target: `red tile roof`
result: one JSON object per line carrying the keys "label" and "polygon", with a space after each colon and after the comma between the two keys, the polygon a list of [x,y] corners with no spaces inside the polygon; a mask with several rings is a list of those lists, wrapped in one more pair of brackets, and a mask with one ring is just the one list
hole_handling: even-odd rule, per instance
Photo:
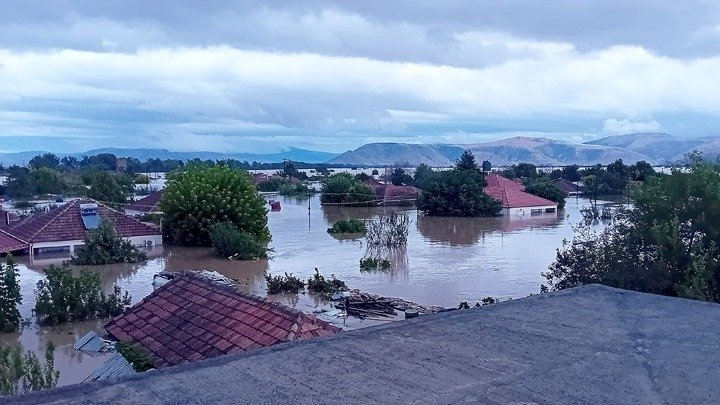
{"label": "red tile roof", "polygon": [[419,191],[416,187],[407,185],[396,186],[390,183],[387,184],[379,182],[375,180],[369,180],[365,183],[372,188],[379,200],[385,204],[398,203],[414,200],[417,198]]}
{"label": "red tile roof", "polygon": [[134,201],[125,208],[132,211],[147,213],[151,213],[160,212],[160,202],[163,195],[163,191],[157,191],[149,194],[141,199]]}
{"label": "red tile roof", "polygon": [[511,189],[516,190],[524,191],[525,187],[521,184],[512,180],[505,178],[505,177],[493,172],[488,174],[486,178],[487,187],[502,187]]}
{"label": "red tile roof", "polygon": [[557,203],[538,196],[533,195],[517,189],[502,187],[485,187],[484,192],[502,203],[503,208],[518,208],[544,206],[556,206]]}
{"label": "red tile roof", "polygon": [[114,226],[119,236],[124,237],[157,235],[161,233],[157,227],[146,224],[139,221],[93,200],[75,200],[48,212],[36,215],[22,222],[7,228],[6,231],[16,237],[31,243],[67,241],[84,239],[87,231],[81,217],[79,205],[83,203],[97,203],[100,218],[108,219]]}
{"label": "red tile roof", "polygon": [[123,314],[113,319],[105,327],[111,336],[120,341],[136,341],[151,353],[156,367],[170,366],[226,354],[238,353],[280,343],[333,335],[342,330],[316,318],[280,304],[241,292],[235,288],[221,285],[201,276],[188,273],[177,277],[158,289]]}
{"label": "red tile roof", "polygon": [[0,253],[7,253],[26,249],[29,245],[25,242],[11,235],[4,230],[0,229]]}

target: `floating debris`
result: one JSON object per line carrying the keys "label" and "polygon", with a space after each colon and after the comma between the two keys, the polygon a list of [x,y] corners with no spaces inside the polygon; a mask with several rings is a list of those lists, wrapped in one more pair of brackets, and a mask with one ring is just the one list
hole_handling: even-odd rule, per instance
{"label": "floating debris", "polygon": [[363,292],[357,289],[346,292],[344,298],[340,303],[336,304],[336,308],[344,310],[347,314],[361,318],[374,317],[387,317],[398,316],[397,311],[405,312],[410,309],[417,311],[418,314],[431,314],[446,311],[446,308],[435,306],[425,306],[398,298],[388,298]]}
{"label": "floating debris", "polygon": [[91,331],[86,334],[77,340],[73,346],[74,349],[89,353],[104,353],[114,351],[113,345],[111,341],[103,339],[94,331]]}

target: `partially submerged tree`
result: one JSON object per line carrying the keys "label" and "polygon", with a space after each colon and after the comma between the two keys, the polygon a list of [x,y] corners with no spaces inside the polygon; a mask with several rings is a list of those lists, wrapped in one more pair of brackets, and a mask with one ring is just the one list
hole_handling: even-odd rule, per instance
{"label": "partially submerged tree", "polygon": [[23,356],[21,347],[17,346],[0,346],[0,396],[5,395],[14,395],[56,387],[60,372],[54,369],[54,353],[55,347],[53,343],[49,342],[46,346],[44,355],[45,359],[45,364],[41,364],[34,352],[28,351]]}
{"label": "partially submerged tree", "polygon": [[436,173],[426,185],[417,201],[417,207],[431,216],[476,217],[489,216],[497,216],[502,208],[500,202],[484,193],[484,176],[475,170],[450,170]]}
{"label": "partially submerged tree", "polygon": [[61,266],[51,265],[45,270],[46,278],[38,282],[35,294],[37,302],[33,311],[37,317],[39,324],[55,325],[65,322],[80,321],[88,319],[102,318],[119,315],[132,301],[127,291],[123,294],[119,286],[115,285],[112,293],[106,293],[102,287],[100,277],[98,273],[85,270],[81,270],[78,276],[74,276],[66,262]]}
{"label": "partially submerged tree", "polygon": [[126,197],[123,188],[111,173],[103,171],[93,173],[90,183],[90,187],[88,191],[88,197],[106,204],[117,207],[126,202]]}
{"label": "partially submerged tree", "polygon": [[323,182],[321,194],[321,202],[324,204],[330,204],[356,206],[364,206],[371,205],[378,199],[374,192],[370,187],[346,173],[339,173],[331,176]]}
{"label": "partially submerged tree", "polygon": [[559,209],[564,209],[565,203],[566,193],[558,188],[556,185],[551,182],[533,182],[525,186],[525,190],[526,192],[552,201],[557,203]]}
{"label": "partially submerged tree", "polygon": [[18,305],[22,303],[22,297],[18,277],[19,275],[12,255],[8,254],[6,258],[6,264],[0,263],[0,332],[13,332],[18,330],[21,322],[21,318]]}
{"label": "partially submerged tree", "polygon": [[267,224],[267,210],[265,200],[257,194],[257,191],[248,173],[244,170],[234,169],[223,165],[210,167],[203,165],[191,165],[174,172],[168,177],[168,182],[160,205],[164,214],[163,233],[169,243],[186,246],[212,246],[210,230],[213,225],[223,222],[230,223],[241,232],[249,234],[265,245],[270,241],[270,233]]}
{"label": "partially submerged tree", "polygon": [[76,247],[74,255],[71,260],[73,264],[82,265],[102,265],[120,263],[137,263],[147,259],[146,254],[133,245],[130,241],[119,237],[112,223],[106,219],[102,218],[98,228],[89,230],[86,235],[84,241],[84,245]]}
{"label": "partially submerged tree", "polygon": [[684,297],[708,301],[720,302],[720,189],[720,171],[717,166],[696,161],[688,171],[673,171],[670,176],[652,177],[642,186],[630,193],[632,207],[623,211],[615,222],[600,233],[594,233],[588,228],[581,228],[573,241],[567,242],[558,250],[556,260],[544,275],[551,289],[563,289],[589,283],[599,283],[615,287],[665,295]]}
{"label": "partially submerged tree", "polygon": [[235,260],[250,260],[267,258],[267,242],[264,240],[257,240],[253,234],[241,231],[230,222],[222,222],[210,226],[210,234],[212,245],[217,256],[224,258]]}

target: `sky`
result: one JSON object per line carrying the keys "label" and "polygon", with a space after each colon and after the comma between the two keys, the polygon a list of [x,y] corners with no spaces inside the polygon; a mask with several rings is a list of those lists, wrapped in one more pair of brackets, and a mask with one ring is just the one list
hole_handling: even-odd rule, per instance
{"label": "sky", "polygon": [[578,142],[616,134],[639,132],[665,132],[685,137],[716,136],[720,131],[720,1],[716,0],[472,0],[254,1],[134,0],[112,1],[82,0],[0,0],[0,151],[43,150],[72,153],[100,147],[164,148],[175,151],[271,152],[290,147],[340,152],[371,142],[448,143],[475,143],[526,134]]}

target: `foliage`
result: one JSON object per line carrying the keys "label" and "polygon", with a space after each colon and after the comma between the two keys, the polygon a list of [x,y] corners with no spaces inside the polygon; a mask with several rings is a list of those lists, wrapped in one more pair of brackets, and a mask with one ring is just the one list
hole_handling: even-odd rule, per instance
{"label": "foliage", "polygon": [[327,229],[327,232],[331,234],[360,233],[365,233],[367,229],[365,222],[361,220],[355,219],[350,219],[348,220],[340,220],[334,223],[332,227]]}
{"label": "foliage", "polygon": [[344,281],[338,279],[333,275],[331,275],[331,279],[327,279],[319,273],[319,269],[315,268],[315,273],[307,282],[307,287],[310,292],[329,295],[337,292],[347,290],[347,287]]}
{"label": "foliage", "polygon": [[436,173],[428,165],[424,164],[420,164],[416,169],[414,175],[414,186],[422,190],[429,188],[433,180]]}
{"label": "foliage", "polygon": [[720,242],[720,171],[717,166],[695,161],[688,172],[674,171],[668,176],[651,176],[644,185],[630,193],[632,208],[622,211],[614,223],[598,234],[581,226],[572,242],[567,242],[558,250],[556,259],[544,275],[552,289],[563,289],[589,283],[597,283],[638,291],[710,301],[720,302],[720,264],[718,247]]}
{"label": "foliage", "polygon": [[[499,302],[500,300],[496,298],[489,296],[482,299],[481,302],[476,302],[473,307],[477,308],[482,307],[494,304]],[[458,306],[458,309],[469,309],[471,308],[468,302],[466,301],[461,301]]]}
{"label": "foliage", "polygon": [[227,222],[232,224],[241,232],[252,235],[259,242],[266,244],[270,241],[270,234],[267,224],[267,210],[265,201],[258,195],[251,179],[247,172],[220,165],[211,167],[202,165],[190,165],[181,170],[175,171],[168,176],[167,184],[161,204],[161,209],[164,214],[163,223],[163,234],[170,243],[187,246],[211,246],[210,227],[216,223]]}
{"label": "foliage", "polygon": [[59,173],[51,168],[45,167],[39,167],[37,168],[33,168],[29,173],[31,180],[34,194],[62,194],[67,188],[67,186]]}
{"label": "foliage", "polygon": [[128,362],[132,364],[135,371],[140,372],[147,371],[154,368],[152,357],[149,354],[143,347],[136,343],[130,342],[119,342],[115,344],[115,348]]}
{"label": "foliage", "polygon": [[373,169],[371,173],[372,176],[376,176],[380,174],[379,173],[377,169]]}
{"label": "foliage", "polygon": [[393,212],[387,215],[382,215],[371,221],[366,226],[367,230],[366,235],[368,245],[373,246],[380,246],[388,248],[404,245],[407,243],[407,238],[409,231],[410,220],[408,214],[399,214]]}
{"label": "foliage", "polygon": [[123,295],[120,287],[114,286],[112,294],[103,291],[99,274],[85,270],[80,271],[79,276],[74,276],[68,265],[65,262],[62,266],[52,265],[45,269],[46,279],[39,281],[35,293],[37,303],[33,310],[40,324],[56,325],[65,322],[107,317],[119,315],[132,301],[127,291]]}
{"label": "foliage", "polygon": [[339,204],[355,206],[365,206],[373,204],[376,201],[377,197],[371,188],[347,173],[339,173],[331,176],[323,182],[321,194],[321,202],[324,204]]}
{"label": "foliage", "polygon": [[565,205],[565,200],[566,196],[565,192],[561,190],[554,184],[550,182],[533,182],[525,186],[525,191],[528,193],[553,201],[557,203],[559,209],[563,209]]}
{"label": "foliage", "polygon": [[141,222],[145,222],[152,223],[156,225],[161,225],[162,218],[162,214],[153,212],[149,212],[151,213],[145,213],[143,214],[137,219],[141,221]]}
{"label": "foliage", "polygon": [[450,170],[435,174],[421,194],[417,201],[417,207],[431,216],[472,217],[491,216],[497,216],[502,208],[500,202],[484,193],[484,176],[477,171],[457,170]]}
{"label": "foliage", "polygon": [[44,355],[45,359],[45,365],[41,364],[35,353],[28,351],[23,356],[21,347],[0,346],[0,395],[13,395],[56,387],[60,372],[54,369],[54,355],[55,345],[51,342],[47,343]]}
{"label": "foliage", "polygon": [[88,191],[88,197],[115,207],[119,207],[126,202],[126,197],[122,186],[121,186],[113,175],[107,172],[96,172],[91,180],[90,187]]}
{"label": "foliage", "polygon": [[304,184],[292,184],[286,183],[281,185],[278,191],[280,195],[292,197],[296,197],[307,196],[315,192],[306,185]]}
{"label": "foliage", "polygon": [[275,294],[287,292],[292,293],[297,293],[305,287],[305,283],[301,280],[291,274],[285,273],[284,276],[274,276],[265,272],[264,277],[266,281],[268,294]]}
{"label": "foliage", "polygon": [[250,260],[267,258],[267,242],[258,240],[254,235],[249,233],[240,231],[236,226],[229,222],[222,222],[210,226],[210,236],[213,248],[217,256],[234,260]]}
{"label": "foliage", "polygon": [[538,177],[538,173],[535,165],[528,163],[520,163],[516,165],[515,164],[511,166],[512,171],[514,172],[516,177],[521,178],[531,178]]}
{"label": "foliage", "polygon": [[458,159],[454,168],[459,171],[471,171],[476,172],[481,170],[478,165],[472,152],[468,150],[465,150]]}
{"label": "foliage", "polygon": [[398,186],[412,184],[414,178],[407,174],[406,171],[401,167],[396,167],[390,175],[391,184]]}
{"label": "foliage", "polygon": [[119,237],[112,223],[108,219],[102,218],[97,229],[92,229],[87,232],[84,241],[84,245],[76,247],[74,255],[71,260],[72,263],[78,265],[102,265],[120,263],[137,263],[147,259],[146,254],[133,245],[130,241]]}
{"label": "foliage", "polygon": [[490,172],[492,169],[492,165],[490,161],[485,160],[485,161],[482,162],[481,168],[483,172]]}
{"label": "foliage", "polygon": [[372,257],[369,257],[360,259],[360,271],[371,271],[379,269],[386,270],[391,267],[391,263],[388,259]]}
{"label": "foliage", "polygon": [[49,153],[43,153],[45,154],[34,156],[28,163],[29,166],[36,169],[41,168],[55,169],[59,167],[60,163],[60,159],[55,154]]}
{"label": "foliage", "polygon": [[368,181],[369,180],[373,178],[369,175],[363,172],[362,172],[355,175],[354,178],[362,182]]}
{"label": "foliage", "polygon": [[562,174],[561,178],[563,178],[572,182],[579,181],[581,178],[579,171],[579,166],[577,165],[570,165],[562,168]]}
{"label": "foliage", "polygon": [[21,318],[18,305],[22,303],[22,297],[18,280],[19,274],[12,255],[8,254],[6,258],[6,265],[0,264],[0,332],[13,332],[18,330],[21,322]]}
{"label": "foliage", "polygon": [[281,189],[280,188],[283,183],[283,181],[279,179],[274,179],[265,181],[260,182],[257,186],[257,189],[262,192],[277,192]]}

